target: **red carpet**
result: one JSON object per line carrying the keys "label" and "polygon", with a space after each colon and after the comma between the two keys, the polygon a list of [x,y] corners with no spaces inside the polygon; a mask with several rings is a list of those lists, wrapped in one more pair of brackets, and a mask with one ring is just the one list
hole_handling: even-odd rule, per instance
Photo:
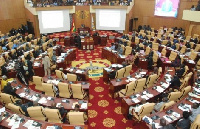
{"label": "red carpet", "polygon": [[[133,126],[133,122],[134,121],[125,119],[121,112],[121,104],[118,100],[112,99],[110,94],[109,93],[109,85],[108,85],[104,83],[102,78],[93,78],[89,80],[91,85],[90,84],[90,88],[88,111],[88,119],[89,129],[105,129],[109,128],[114,129],[142,129],[142,125],[144,124],[138,124],[135,126]],[[77,56],[76,61],[83,60],[89,61],[90,60],[101,59],[102,47],[103,46],[96,46],[94,47],[96,48],[89,53],[85,52],[87,51],[77,50]],[[109,42],[107,46],[110,46],[111,42],[113,42],[113,40],[109,40],[108,42]],[[35,88],[31,86],[32,90],[33,89]]]}

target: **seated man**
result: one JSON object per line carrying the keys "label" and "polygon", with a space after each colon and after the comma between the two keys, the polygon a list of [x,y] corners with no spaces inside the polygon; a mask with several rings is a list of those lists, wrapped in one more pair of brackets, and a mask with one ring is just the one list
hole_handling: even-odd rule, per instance
{"label": "seated man", "polygon": [[1,84],[1,90],[4,90],[4,87],[7,85],[8,81],[12,81],[14,79],[12,78],[8,79],[7,76],[3,75],[2,77]]}
{"label": "seated man", "polygon": [[189,115],[190,113],[186,111],[184,111],[183,114],[183,118],[178,121],[177,124],[178,129],[189,129],[190,128],[190,124]]}
{"label": "seated man", "polygon": [[156,111],[160,111],[161,107],[166,103],[168,102],[168,98],[167,97],[163,97],[165,98],[162,98],[162,101],[158,103],[154,106],[154,110]]}
{"label": "seated man", "polygon": [[183,63],[180,67],[180,70],[177,70],[176,73],[178,77],[182,77],[182,76],[185,71],[185,65]]}
{"label": "seated man", "polygon": [[115,44],[113,43],[111,43],[111,48],[110,46],[111,50],[115,50]]}
{"label": "seated man", "polygon": [[[70,110],[70,112],[81,112],[79,111],[80,107],[79,104],[76,104],[74,110]],[[84,113],[84,117],[83,115],[85,121],[87,121],[88,117],[87,117],[86,113]],[[67,116],[67,120],[69,120],[69,115],[67,114],[66,118]]]}
{"label": "seated man", "polygon": [[170,124],[166,125],[166,120],[163,118],[161,118],[160,121],[160,126],[163,126],[159,129],[177,129],[172,125]]}
{"label": "seated man", "polygon": [[176,75],[175,75],[170,82],[170,87],[174,89],[175,88],[176,89],[180,87],[181,83],[179,77]]}
{"label": "seated man", "polygon": [[9,94],[18,98],[20,98],[18,94],[14,93],[16,92],[16,89],[12,87],[10,82],[9,81],[5,87],[4,86],[3,92],[7,94]]}
{"label": "seated man", "polygon": [[123,55],[123,50],[120,44],[118,44],[118,46],[117,50],[118,54]]}
{"label": "seated man", "polygon": [[8,73],[8,69],[5,67],[7,67],[7,63],[6,62],[1,66],[2,74],[3,75],[7,75]]}
{"label": "seated man", "polygon": [[194,121],[198,114],[200,114],[200,108],[198,103],[195,103],[192,105],[191,114],[189,118],[191,122],[195,122]]}

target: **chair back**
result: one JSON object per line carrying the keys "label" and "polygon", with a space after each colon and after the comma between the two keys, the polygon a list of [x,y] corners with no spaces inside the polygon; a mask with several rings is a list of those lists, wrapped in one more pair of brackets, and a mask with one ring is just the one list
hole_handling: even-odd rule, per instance
{"label": "chair back", "polygon": [[130,55],[132,51],[132,47],[128,46],[126,46],[125,49],[125,56],[126,56]]}
{"label": "chair back", "polygon": [[191,125],[190,129],[200,129],[200,114],[198,114],[196,118],[195,119],[195,120]]}
{"label": "chair back", "polygon": [[175,102],[173,101],[169,101],[171,102],[166,103],[161,107],[160,111],[162,111],[166,109],[175,104]]}
{"label": "chair back", "polygon": [[12,103],[8,103],[8,107],[7,108],[11,110],[13,112],[19,114],[25,115],[25,113],[21,108],[21,107],[16,105]]}
{"label": "chair back", "polygon": [[27,110],[30,117],[34,119],[39,120],[45,121],[46,120],[46,116],[44,115],[44,111],[42,106],[34,106],[32,107],[28,107]]}
{"label": "chair back", "polygon": [[152,49],[148,46],[149,47],[146,47],[145,55],[149,55],[149,54],[151,50]]}
{"label": "chair back", "polygon": [[178,43],[176,43],[176,50],[178,51],[180,48],[180,44]]}
{"label": "chair back", "polygon": [[84,112],[70,112],[68,113],[69,119],[70,126],[71,125],[84,125]]}
{"label": "chair back", "polygon": [[143,78],[136,80],[134,93],[135,92],[136,93],[143,91],[145,85],[146,79],[147,78]]}
{"label": "chair back", "polygon": [[38,76],[33,76],[33,82],[35,85],[35,89],[39,90],[40,91],[44,91],[42,84],[43,82],[43,78]]}
{"label": "chair back", "polygon": [[152,74],[154,75],[150,75],[147,80],[146,85],[147,88],[154,86],[152,85],[155,84],[156,80],[158,77],[158,75],[156,74]]}
{"label": "chair back", "polygon": [[125,90],[125,96],[129,96],[133,94],[134,92],[135,85],[135,81],[134,81],[130,82],[130,83],[126,85],[126,90],[125,88],[126,92]]}
{"label": "chair back", "polygon": [[53,109],[45,108],[44,110],[45,114],[48,119],[48,122],[61,123],[62,123],[62,118],[58,109]]}
{"label": "chair back", "polygon": [[11,95],[4,93],[0,93],[1,99],[2,102],[5,103],[6,107],[9,103],[15,103],[15,100],[12,95]]}
{"label": "chair back", "polygon": [[56,93],[54,89],[53,84],[43,83],[42,82],[42,86],[44,90],[45,94],[45,95],[55,97],[56,95]]}
{"label": "chair back", "polygon": [[186,47],[187,46],[183,45],[180,51],[181,54],[184,54],[186,51]]}
{"label": "chair back", "polygon": [[125,67],[124,77],[125,77],[129,76],[132,69],[132,65],[129,65]]}
{"label": "chair back", "polygon": [[122,68],[116,72],[116,74],[115,78],[120,79],[124,77],[125,68]]}
{"label": "chair back", "polygon": [[74,74],[67,73],[67,80],[70,81],[77,81],[77,76],[78,75]]}
{"label": "chair back", "polygon": [[159,45],[158,43],[152,43],[152,49],[156,51],[158,51]]}
{"label": "chair back", "polygon": [[82,99],[85,97],[85,93],[83,89],[82,90],[82,85],[80,84],[71,84],[72,94],[73,92],[73,98]]}
{"label": "chair back", "polygon": [[153,110],[155,105],[155,103],[148,103],[144,105],[143,105],[138,113],[139,117],[141,118],[145,116],[145,115],[149,115]]}
{"label": "chair back", "polygon": [[171,92],[168,96],[169,101],[176,101],[174,102],[178,101],[179,97],[180,98],[182,94],[179,90],[178,92]]}
{"label": "chair back", "polygon": [[170,61],[174,61],[177,55],[177,53],[173,51],[171,51],[169,58]]}
{"label": "chair back", "polygon": [[72,94],[71,90],[69,86],[69,84],[61,82],[58,83],[59,95],[60,97],[69,98],[70,98]]}
{"label": "chair back", "polygon": [[59,79],[64,80],[64,73],[63,72],[59,70],[55,70],[56,74],[56,75]]}
{"label": "chair back", "polygon": [[192,59],[194,62],[198,54],[197,52],[191,52],[190,57],[189,55],[190,59]]}
{"label": "chair back", "polygon": [[196,46],[194,50],[195,52],[199,52],[200,48],[200,44],[196,44]]}
{"label": "chair back", "polygon": [[192,89],[191,86],[189,86],[185,87],[182,91],[182,94],[179,99],[180,99],[186,96],[191,90]]}
{"label": "chair back", "polygon": [[167,53],[166,48],[163,48],[161,52],[161,55],[166,57],[166,51]]}

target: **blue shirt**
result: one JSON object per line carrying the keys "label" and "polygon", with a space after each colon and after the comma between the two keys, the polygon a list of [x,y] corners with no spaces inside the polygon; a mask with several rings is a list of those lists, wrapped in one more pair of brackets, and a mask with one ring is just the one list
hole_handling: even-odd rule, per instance
{"label": "blue shirt", "polygon": [[13,49],[14,49],[18,47],[18,44],[13,44],[12,50]]}
{"label": "blue shirt", "polygon": [[110,47],[112,49],[110,50],[115,50],[115,46],[114,45]]}

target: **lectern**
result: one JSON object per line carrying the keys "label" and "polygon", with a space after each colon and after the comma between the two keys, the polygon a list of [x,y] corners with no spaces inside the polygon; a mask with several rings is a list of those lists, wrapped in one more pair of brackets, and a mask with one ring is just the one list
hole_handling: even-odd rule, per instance
{"label": "lectern", "polygon": [[103,35],[104,36],[100,36],[100,45],[102,46],[106,46],[107,42],[107,36]]}

